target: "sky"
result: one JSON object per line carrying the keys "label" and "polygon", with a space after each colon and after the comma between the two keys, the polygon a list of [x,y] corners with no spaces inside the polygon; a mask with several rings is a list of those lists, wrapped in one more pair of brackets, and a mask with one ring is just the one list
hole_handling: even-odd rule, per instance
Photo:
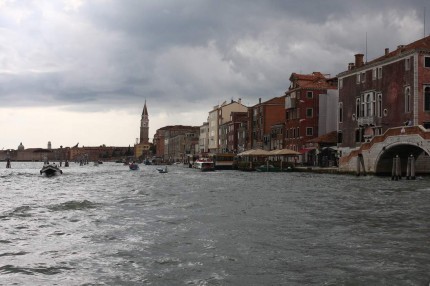
{"label": "sky", "polygon": [[354,61],[354,54],[363,53],[369,61],[384,54],[384,48],[394,50],[398,45],[407,44],[430,34],[430,1],[378,0],[353,1],[345,0],[275,0],[269,1],[243,0],[70,0],[0,0],[0,149],[16,149],[21,142],[27,148],[46,148],[49,140],[53,148],[78,146],[133,146],[139,136],[141,115],[145,100],[148,108],[150,141],[158,128],[176,124],[198,126],[207,120],[208,113],[216,105],[226,101],[242,99],[243,105],[250,106],[281,95],[289,88],[289,78],[292,73],[320,72],[334,76],[346,70],[348,63]]}

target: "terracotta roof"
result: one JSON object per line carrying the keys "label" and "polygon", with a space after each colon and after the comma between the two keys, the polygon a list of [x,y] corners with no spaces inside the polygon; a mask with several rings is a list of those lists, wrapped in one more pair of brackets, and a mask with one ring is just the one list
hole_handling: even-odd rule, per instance
{"label": "terracotta roof", "polygon": [[337,131],[332,131],[332,132],[322,135],[313,139],[307,141],[307,143],[320,143],[318,144],[325,143],[331,143],[336,144],[337,142]]}
{"label": "terracotta roof", "polygon": [[359,67],[354,67],[350,70],[344,71],[337,75],[340,76],[351,73],[355,73],[359,69],[365,69],[370,67],[368,66],[376,65],[377,63],[385,61],[402,55],[402,54],[406,54],[412,52],[416,50],[426,50],[430,51],[430,35],[421,39],[406,45],[400,45],[393,51],[385,54],[375,59],[365,63]]}
{"label": "terracotta roof", "polygon": [[329,83],[328,80],[330,78],[326,78],[326,76],[319,72],[314,72],[311,74],[302,74],[292,73],[292,74],[289,80],[296,83],[298,88],[317,89],[331,89],[336,88],[336,87]]}
{"label": "terracotta roof", "polygon": [[389,58],[394,57],[403,53],[417,49],[426,49],[430,50],[430,36],[426,37],[409,44],[405,45],[401,45],[397,47],[397,49],[387,54],[373,60],[367,63],[366,64],[366,65],[381,61]]}

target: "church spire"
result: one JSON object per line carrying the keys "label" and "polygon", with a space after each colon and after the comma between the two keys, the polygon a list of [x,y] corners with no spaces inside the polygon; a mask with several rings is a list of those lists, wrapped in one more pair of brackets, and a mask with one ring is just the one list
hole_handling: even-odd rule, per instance
{"label": "church spire", "polygon": [[148,144],[149,140],[149,122],[148,113],[147,109],[146,100],[145,101],[141,117],[140,136],[140,143],[147,144]]}
{"label": "church spire", "polygon": [[144,108],[143,106],[142,116],[146,115],[147,117],[148,115],[148,113],[146,104],[146,100],[145,98]]}

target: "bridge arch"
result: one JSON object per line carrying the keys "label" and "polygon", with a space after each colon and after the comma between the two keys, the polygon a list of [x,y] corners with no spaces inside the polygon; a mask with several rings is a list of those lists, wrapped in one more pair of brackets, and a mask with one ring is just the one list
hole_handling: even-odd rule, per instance
{"label": "bridge arch", "polygon": [[416,144],[406,143],[398,143],[388,146],[384,147],[379,154],[376,159],[375,164],[375,175],[391,175],[392,169],[393,158],[399,155],[401,164],[401,170],[402,174],[406,174],[408,158],[412,154],[416,160],[420,155],[425,153],[424,149]]}

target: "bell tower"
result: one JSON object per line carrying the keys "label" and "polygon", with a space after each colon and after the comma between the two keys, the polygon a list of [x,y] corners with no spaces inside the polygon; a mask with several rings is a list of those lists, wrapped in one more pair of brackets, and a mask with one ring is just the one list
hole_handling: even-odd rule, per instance
{"label": "bell tower", "polygon": [[145,102],[143,109],[141,118],[140,133],[140,144],[148,144],[149,142],[149,124],[148,113],[146,103],[146,99]]}

